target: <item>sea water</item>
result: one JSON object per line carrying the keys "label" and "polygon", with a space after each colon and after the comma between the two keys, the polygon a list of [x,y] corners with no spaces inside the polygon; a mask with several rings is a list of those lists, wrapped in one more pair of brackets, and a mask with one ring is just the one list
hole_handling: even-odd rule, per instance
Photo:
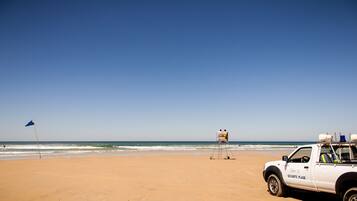
{"label": "sea water", "polygon": [[[32,141],[12,142],[7,141],[5,142],[0,142],[0,159],[15,158],[20,157],[33,156],[37,155],[40,151],[42,155],[66,155],[100,153],[113,153],[131,152],[164,151],[189,151],[212,150],[217,148],[217,143],[213,141],[43,141],[38,144]],[[225,145],[228,149],[233,151],[242,150],[255,150],[259,151],[266,150],[288,150],[293,149],[300,145],[312,143],[314,142],[280,141],[232,141]]]}

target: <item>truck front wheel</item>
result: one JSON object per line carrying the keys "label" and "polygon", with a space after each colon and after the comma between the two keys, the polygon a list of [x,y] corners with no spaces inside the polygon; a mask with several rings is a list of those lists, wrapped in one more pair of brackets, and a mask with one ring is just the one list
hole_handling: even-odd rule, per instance
{"label": "truck front wheel", "polygon": [[351,188],[346,191],[343,197],[343,201],[357,201],[357,188],[355,187],[353,188]]}
{"label": "truck front wheel", "polygon": [[272,174],[268,177],[267,181],[268,189],[270,193],[271,194],[275,196],[281,197],[284,196],[285,191],[285,187],[283,183],[281,181],[277,175],[273,174]]}

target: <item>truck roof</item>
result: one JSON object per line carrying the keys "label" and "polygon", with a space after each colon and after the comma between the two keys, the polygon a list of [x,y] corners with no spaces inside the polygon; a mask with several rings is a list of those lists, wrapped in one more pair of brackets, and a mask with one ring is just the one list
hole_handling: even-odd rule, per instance
{"label": "truck roof", "polygon": [[357,144],[355,143],[345,142],[341,142],[325,143],[319,143],[321,142],[314,144],[308,144],[299,146],[299,147],[314,146],[321,146],[326,145],[331,146],[329,145],[336,146],[352,146],[350,145],[356,146]]}

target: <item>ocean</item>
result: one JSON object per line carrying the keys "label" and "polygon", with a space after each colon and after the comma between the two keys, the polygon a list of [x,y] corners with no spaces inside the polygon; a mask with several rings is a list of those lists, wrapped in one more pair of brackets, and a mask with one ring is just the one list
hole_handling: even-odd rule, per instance
{"label": "ocean", "polygon": [[[216,142],[212,141],[41,141],[39,145],[33,141],[28,141],[14,142],[4,141],[0,143],[0,159],[26,157],[38,155],[38,150],[40,150],[42,155],[46,156],[50,155],[72,155],[98,153],[110,153],[117,154],[131,152],[166,151],[196,151],[203,150],[208,151],[217,148]],[[257,150],[261,151],[268,150],[290,150],[295,148],[300,145],[313,143],[315,142],[301,141],[231,141],[226,146],[228,149],[233,151],[240,150]]]}

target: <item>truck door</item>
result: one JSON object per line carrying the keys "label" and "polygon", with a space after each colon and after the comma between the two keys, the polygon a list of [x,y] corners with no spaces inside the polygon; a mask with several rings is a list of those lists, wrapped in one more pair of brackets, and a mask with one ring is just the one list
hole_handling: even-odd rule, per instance
{"label": "truck door", "polygon": [[285,180],[288,185],[294,187],[296,187],[308,190],[316,190],[314,184],[312,180],[312,165],[311,167],[312,160],[310,160],[312,151],[312,147],[302,147],[290,156],[285,166]]}

